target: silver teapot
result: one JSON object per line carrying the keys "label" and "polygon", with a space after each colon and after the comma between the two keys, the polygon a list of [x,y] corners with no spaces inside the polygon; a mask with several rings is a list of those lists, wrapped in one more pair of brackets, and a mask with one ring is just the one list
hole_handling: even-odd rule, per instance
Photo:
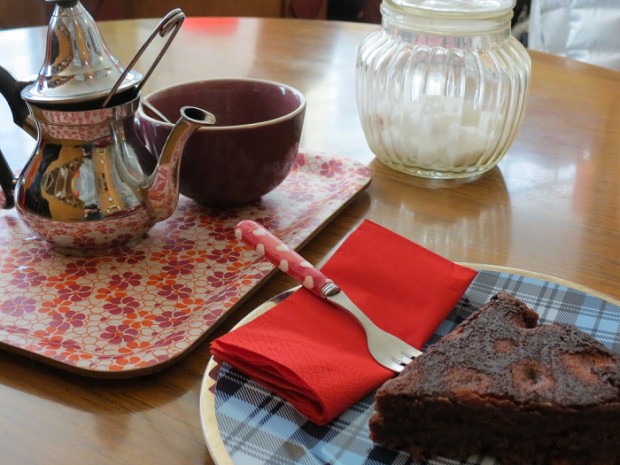
{"label": "silver teapot", "polygon": [[[0,66],[0,91],[7,101],[16,124],[38,140],[34,152],[19,176],[15,178],[7,162],[0,152],[0,181],[4,195],[4,208],[16,207],[18,215],[33,233],[50,244],[53,249],[69,255],[104,255],[138,244],[154,224],[169,217],[176,208],[179,195],[178,176],[181,157],[187,140],[196,129],[215,122],[214,115],[199,108],[184,107],[154,169],[142,161],[151,159],[134,125],[135,113],[140,103],[140,89],[169,46],[186,16],[179,9],[173,10],[163,19],[129,65],[125,67],[111,54],[91,16],[78,0],[45,0],[56,4],[47,32],[47,48],[44,63],[36,79],[30,82],[19,82]],[[131,69],[144,50],[157,35],[168,39],[154,63],[145,76]]]}

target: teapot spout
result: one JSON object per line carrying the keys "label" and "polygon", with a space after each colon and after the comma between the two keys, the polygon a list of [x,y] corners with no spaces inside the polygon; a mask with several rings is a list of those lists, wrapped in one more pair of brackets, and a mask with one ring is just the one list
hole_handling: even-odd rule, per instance
{"label": "teapot spout", "polygon": [[214,115],[202,109],[188,106],[180,109],[181,116],[175,125],[164,146],[157,165],[154,171],[147,179],[146,184],[149,214],[154,222],[159,222],[171,216],[177,206],[179,195],[179,175],[182,156],[186,143],[192,134],[198,129],[205,126],[214,124],[216,120]]}

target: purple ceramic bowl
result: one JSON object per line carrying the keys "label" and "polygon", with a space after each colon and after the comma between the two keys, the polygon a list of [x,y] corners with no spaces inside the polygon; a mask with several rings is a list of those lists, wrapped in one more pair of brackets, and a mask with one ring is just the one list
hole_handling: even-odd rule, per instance
{"label": "purple ceramic bowl", "polygon": [[[292,167],[299,149],[306,105],[304,94],[288,85],[270,81],[249,79],[219,79],[186,83],[166,88],[152,93],[143,98],[174,122],[178,119],[180,108],[187,105],[200,107],[214,114],[217,120],[215,125],[199,129],[191,137],[186,146],[181,163],[180,180],[180,192],[206,206],[223,207],[235,207],[255,201],[275,188],[285,179]],[[141,105],[137,113],[137,128],[151,154],[159,154],[173,126],[159,119],[146,107]],[[144,162],[154,165],[155,157]]]}

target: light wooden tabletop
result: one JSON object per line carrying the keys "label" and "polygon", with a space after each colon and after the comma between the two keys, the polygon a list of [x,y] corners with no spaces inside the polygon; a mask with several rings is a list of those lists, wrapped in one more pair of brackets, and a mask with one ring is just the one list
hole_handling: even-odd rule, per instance
{"label": "light wooden tabletop", "polygon": [[[454,261],[461,261],[511,267],[554,276],[620,299],[620,73],[533,52],[533,77],[527,112],[517,139],[500,165],[475,182],[442,186],[392,171],[375,160],[362,134],[355,103],[354,77],[357,48],[362,38],[377,27],[364,24],[277,19],[190,18],[148,83],[145,92],[180,82],[221,77],[252,77],[282,81],[305,92],[308,104],[302,144],[303,148],[349,157],[367,164],[373,172],[373,183],[301,250],[307,259],[320,266],[344,237],[364,219],[371,219]],[[201,431],[198,408],[200,384],[210,354],[207,341],[178,363],[160,373],[130,380],[103,381],[81,378],[17,355],[0,352],[0,446],[3,464],[56,464],[175,465],[212,463]],[[45,28],[0,31],[0,64],[21,79],[36,73],[43,61]],[[101,22],[100,28],[114,54],[127,63],[155,26],[156,20]],[[34,143],[12,126],[7,108],[1,107],[0,147],[17,170],[25,162]],[[260,303],[294,284],[279,273],[231,315],[215,334],[222,333]],[[145,70],[157,52],[154,46],[137,67]]]}

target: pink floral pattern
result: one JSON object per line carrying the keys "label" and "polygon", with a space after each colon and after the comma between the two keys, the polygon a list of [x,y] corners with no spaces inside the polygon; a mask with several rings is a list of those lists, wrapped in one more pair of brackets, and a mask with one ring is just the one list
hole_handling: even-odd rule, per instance
{"label": "pink floral pattern", "polygon": [[34,239],[12,210],[0,212],[0,237],[4,241],[0,250],[0,348],[21,351],[31,357],[86,375],[124,377],[135,376],[154,371],[175,360],[177,356],[198,344],[220,318],[232,310],[245,295],[263,282],[273,269],[271,264],[235,239],[234,228],[241,219],[252,219],[266,226],[291,246],[297,247],[322,226],[352,198],[367,186],[371,178],[369,170],[360,163],[323,154],[300,153],[289,177],[277,188],[257,203],[238,209],[223,211],[202,207],[183,196],[172,218],[157,224],[150,230],[146,239],[133,248],[116,255],[91,258],[69,257],[52,252],[44,241]]}

